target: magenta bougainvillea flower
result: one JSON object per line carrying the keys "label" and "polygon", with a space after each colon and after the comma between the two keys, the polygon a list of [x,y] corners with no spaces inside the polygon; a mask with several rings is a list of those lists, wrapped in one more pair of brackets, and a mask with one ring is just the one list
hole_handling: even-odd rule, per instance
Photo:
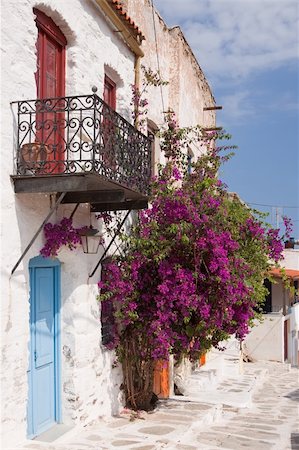
{"label": "magenta bougainvillea flower", "polygon": [[72,220],[73,219],[64,217],[60,222],[56,224],[48,223],[44,226],[44,234],[46,242],[43,247],[40,251],[40,254],[45,257],[53,257],[57,256],[60,249],[65,246],[71,251],[78,247],[78,245],[81,245],[81,235],[83,231],[90,229],[90,227],[85,226],[77,228],[73,227]]}
{"label": "magenta bougainvillea flower", "polygon": [[66,246],[71,250],[73,250],[81,243],[81,239],[79,234],[79,230],[74,228],[72,224],[72,219],[64,217],[58,224],[47,223],[44,228],[44,234],[46,241],[43,247],[40,252],[42,256],[47,257],[53,257],[57,256],[57,252],[61,247]]}

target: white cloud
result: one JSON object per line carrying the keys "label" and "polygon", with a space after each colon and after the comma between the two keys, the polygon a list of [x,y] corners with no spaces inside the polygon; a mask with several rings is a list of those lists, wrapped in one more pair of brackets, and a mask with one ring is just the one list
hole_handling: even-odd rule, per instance
{"label": "white cloud", "polygon": [[225,82],[225,79],[232,81],[242,80],[251,74],[279,67],[299,58],[299,2],[291,0],[278,1],[272,0],[253,1],[243,0],[156,0],[155,4],[169,26],[179,23],[200,64],[211,80]]}
{"label": "white cloud", "polygon": [[223,95],[221,99],[221,103],[225,105],[229,108],[230,118],[234,120],[234,121],[242,122],[244,118],[249,118],[247,117],[255,114],[255,110],[254,106],[251,101],[251,95],[250,91],[245,90],[241,90],[227,95]]}
{"label": "white cloud", "polygon": [[259,89],[255,89],[254,93],[249,89],[239,85],[237,89],[228,89],[227,92],[223,93],[219,96],[218,103],[224,106],[223,114],[219,114],[218,118],[220,123],[224,128],[229,130],[234,126],[246,124],[249,120],[251,123],[253,119],[257,120],[261,123],[266,121],[270,124],[273,111],[280,111],[281,114],[297,112],[299,109],[298,99],[294,97],[291,91],[277,92],[275,96],[269,96],[269,92],[265,92]]}

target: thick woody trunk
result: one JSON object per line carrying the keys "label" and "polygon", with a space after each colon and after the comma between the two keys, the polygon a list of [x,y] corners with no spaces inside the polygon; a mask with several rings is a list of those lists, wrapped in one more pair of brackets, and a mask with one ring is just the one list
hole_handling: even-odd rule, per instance
{"label": "thick woody trunk", "polygon": [[133,336],[127,337],[124,342],[123,347],[122,367],[124,380],[123,381],[126,404],[126,407],[136,410],[144,410],[148,411],[154,408],[155,402],[155,396],[153,392],[154,372],[155,360],[145,358],[144,355],[150,353],[146,347],[146,339],[140,340],[136,340]]}

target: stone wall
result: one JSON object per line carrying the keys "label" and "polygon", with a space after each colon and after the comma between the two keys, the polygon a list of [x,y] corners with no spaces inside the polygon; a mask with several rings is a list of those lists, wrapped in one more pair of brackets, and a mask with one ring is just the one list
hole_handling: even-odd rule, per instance
{"label": "stone wall", "polygon": [[[2,42],[1,81],[2,119],[1,142],[2,162],[1,167],[2,227],[2,297],[1,308],[2,380],[1,384],[2,430],[3,446],[12,446],[27,435],[27,419],[26,414],[28,391],[27,375],[29,356],[29,277],[28,264],[30,259],[38,255],[43,243],[42,234],[38,237],[14,274],[10,276],[11,270],[39,226],[46,217],[52,200],[49,195],[15,194],[9,177],[13,172],[13,153],[15,141],[16,105],[9,105],[12,101],[37,98],[34,74],[36,70],[36,48],[37,30],[34,20],[33,7],[37,7],[52,18],[66,36],[68,43],[66,51],[66,95],[90,94],[92,85],[98,86],[98,94],[102,96],[105,70],[111,74],[117,83],[117,110],[126,118],[130,120],[131,83],[134,83],[134,56],[127,46],[113,30],[99,9],[90,2],[75,0],[70,3],[56,0],[38,2],[32,0],[22,1],[4,0],[2,7]],[[84,255],[81,248],[73,252],[62,250],[58,256],[62,264],[61,299],[61,321],[62,339],[61,371],[62,419],[65,424],[85,424],[99,417],[115,413],[120,406],[119,389],[121,378],[120,369],[111,369],[114,355],[101,347],[101,330],[99,318],[99,306],[96,299],[99,270],[91,280],[88,276],[97,263],[99,256]],[[89,213],[86,205],[81,205],[74,217],[75,226],[89,225]],[[71,214],[72,208],[61,206],[51,219],[53,223]]]}
{"label": "stone wall", "polygon": [[[151,0],[128,0],[128,12],[141,28],[146,39],[142,45],[145,55],[141,62],[144,66],[160,73],[162,79],[170,83],[160,88],[150,87],[148,94],[149,105],[147,117],[159,127],[163,126],[164,112],[171,109],[175,112],[181,127],[199,125],[203,127],[214,127],[216,123],[215,111],[204,111],[203,108],[209,106],[215,106],[215,100],[207,80],[187,41],[179,27],[169,28],[163,19],[156,10],[152,11]],[[196,157],[203,150],[195,147],[191,149]],[[163,155],[157,158],[163,159]]]}

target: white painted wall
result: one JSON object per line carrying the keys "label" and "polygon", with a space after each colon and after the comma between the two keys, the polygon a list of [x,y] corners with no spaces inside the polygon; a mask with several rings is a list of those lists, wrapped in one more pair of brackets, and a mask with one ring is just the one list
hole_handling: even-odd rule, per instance
{"label": "white painted wall", "polygon": [[[288,361],[294,366],[299,366],[299,303],[297,303],[288,309],[289,322],[288,335]],[[298,248],[294,249],[285,249],[283,252],[284,259],[281,263],[282,267],[287,268],[285,269],[299,270],[299,249]],[[292,305],[294,298],[290,296],[289,292],[285,291],[286,300],[288,305]]]}
{"label": "white painted wall", "polygon": [[[290,295],[289,291],[284,288],[284,284],[280,278],[275,278],[275,282],[272,285],[272,308],[273,312],[283,312],[283,304],[285,303],[288,311],[288,308],[294,300],[292,296]],[[282,268],[294,270],[299,270],[299,250],[295,249],[285,249],[283,252],[284,259],[280,263]]]}
{"label": "white painted wall", "polygon": [[291,364],[298,367],[299,365],[299,303],[296,303],[291,307],[290,312],[290,324],[289,341],[290,345],[289,352],[289,356]]}
{"label": "white painted wall", "polygon": [[284,267],[288,269],[299,270],[299,249],[285,249],[283,252],[284,259],[281,263],[282,267]]}
{"label": "white painted wall", "polygon": [[[272,283],[272,308],[273,314],[264,315],[265,322],[254,327],[246,339],[245,343],[250,355],[254,358],[271,360],[284,361],[284,333],[280,339],[280,327],[283,326],[283,321],[287,321],[288,331],[287,343],[288,351],[288,361],[294,365],[298,365],[298,328],[297,324],[298,318],[299,304],[294,305],[291,309],[291,305],[294,300],[289,291],[284,288],[284,284],[280,278],[276,278],[274,283]],[[283,252],[284,258],[280,263],[283,268],[296,270],[299,270],[299,250],[295,249],[285,249]],[[283,305],[286,304],[286,311],[287,315],[283,317]]]}
{"label": "white painted wall", "polygon": [[299,303],[297,303],[293,305],[291,309],[291,330],[299,331]]}
{"label": "white painted wall", "polygon": [[[15,194],[10,178],[13,173],[13,157],[15,141],[16,108],[9,102],[36,98],[35,78],[37,29],[34,20],[33,7],[38,8],[52,18],[65,35],[68,42],[66,54],[66,95],[91,94],[91,87],[95,84],[101,97],[105,70],[117,83],[117,111],[128,120],[131,120],[131,86],[134,82],[134,56],[97,7],[89,0],[24,0],[2,0],[1,116],[1,200],[2,204],[1,327],[2,362],[1,367],[2,448],[13,447],[26,437],[27,420],[26,415],[28,388],[27,376],[29,352],[29,260],[38,255],[43,243],[43,236],[39,236],[14,274],[10,276],[12,268],[49,211],[52,199],[49,195],[33,194]],[[103,416],[117,412],[121,402],[119,387],[121,382],[121,372],[119,368],[111,369],[114,353],[102,349],[99,307],[96,298],[99,272],[90,280],[88,275],[97,262],[100,255],[83,255],[82,248],[74,251],[60,250],[58,257],[62,264],[61,308],[62,350],[62,419],[65,424],[84,425]],[[206,80],[192,54],[188,49],[179,30],[169,31],[162,19],[157,17],[157,25],[162,75],[172,83],[163,89],[165,106],[176,109],[182,125],[200,124],[212,127],[215,119],[214,113],[203,113],[201,106],[214,101]],[[156,48],[153,37],[153,28],[150,20],[151,10],[149,1],[130,0],[127,5],[136,15],[135,19],[147,38],[143,46],[146,54],[143,63],[156,71]],[[150,105],[149,117],[159,126],[163,121],[160,89],[152,88],[149,95]],[[89,225],[89,214],[86,206],[82,204],[74,217],[75,226]],[[68,206],[60,206],[58,213],[51,218],[52,223],[59,221],[63,216],[69,216],[73,210]],[[191,85],[185,83],[189,76]]]}
{"label": "white painted wall", "polygon": [[244,340],[244,353],[256,360],[264,360],[284,362],[283,331],[284,317],[281,314],[271,313],[263,315],[263,323],[256,321],[255,326],[251,328],[250,332]]}
{"label": "white painted wall", "polygon": [[[104,71],[107,66],[118,85],[117,110],[126,118],[131,120],[130,104],[131,96],[130,84],[134,82],[134,56],[126,45],[107,23],[103,15],[91,2],[50,0],[40,2],[32,0],[22,2],[14,0],[3,0],[2,5],[2,33],[1,87],[1,149],[2,245],[2,273],[1,330],[2,358],[1,403],[3,423],[2,428],[2,446],[13,446],[26,436],[27,421],[26,413],[28,390],[27,375],[29,351],[29,280],[28,265],[30,258],[38,255],[43,243],[43,237],[39,236],[12,277],[10,275],[12,268],[49,211],[50,205],[50,195],[15,194],[9,176],[13,173],[14,127],[16,116],[15,106],[10,106],[11,101],[36,98],[34,73],[36,69],[36,48],[37,29],[34,20],[33,7],[37,7],[51,17],[64,33],[68,42],[66,54],[66,95],[90,94],[92,85],[98,86],[98,92],[101,97],[103,90]],[[62,295],[61,318],[62,340],[62,419],[65,424],[85,424],[102,416],[115,413],[119,406],[119,388],[121,380],[121,370],[111,368],[114,357],[113,353],[105,351],[101,346],[101,330],[99,318],[99,306],[96,299],[99,270],[92,280],[87,277],[100,256],[84,255],[81,248],[73,252],[62,250],[59,254],[59,259],[62,263]],[[74,217],[76,226],[89,225],[89,213],[83,204]],[[73,211],[65,206],[59,208],[59,213],[51,218],[52,224]]]}

